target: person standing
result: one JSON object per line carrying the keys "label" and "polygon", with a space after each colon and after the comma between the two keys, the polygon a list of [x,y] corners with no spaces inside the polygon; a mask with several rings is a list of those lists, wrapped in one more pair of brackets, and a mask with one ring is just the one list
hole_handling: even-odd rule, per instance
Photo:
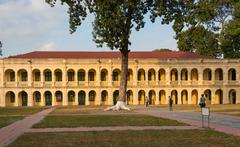
{"label": "person standing", "polygon": [[206,97],[205,99],[204,94],[202,94],[200,99],[200,103],[199,104],[201,108],[205,108],[206,104]]}
{"label": "person standing", "polygon": [[171,96],[169,96],[169,110],[172,111],[172,107],[173,101]]}

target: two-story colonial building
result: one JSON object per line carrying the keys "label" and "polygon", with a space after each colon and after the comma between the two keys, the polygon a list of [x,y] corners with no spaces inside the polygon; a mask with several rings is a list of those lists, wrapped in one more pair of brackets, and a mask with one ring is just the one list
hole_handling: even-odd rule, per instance
{"label": "two-story colonial building", "polygon": [[[0,59],[0,106],[44,106],[53,105],[113,105],[116,101],[120,83],[121,61],[119,52],[60,52],[36,51],[20,55]],[[224,104],[229,103],[233,104],[240,103],[240,60],[216,59],[185,52],[174,51],[170,52],[130,52],[129,56],[128,77],[127,103],[131,105],[140,105],[144,104],[145,96],[150,97],[150,104],[155,105],[168,104],[167,97],[171,95],[175,104],[198,104],[201,94],[205,94],[207,100],[207,104]]]}

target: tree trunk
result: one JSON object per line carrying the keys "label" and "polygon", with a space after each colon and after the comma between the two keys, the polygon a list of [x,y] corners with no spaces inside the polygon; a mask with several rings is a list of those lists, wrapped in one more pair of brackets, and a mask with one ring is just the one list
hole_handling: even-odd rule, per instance
{"label": "tree trunk", "polygon": [[127,83],[128,69],[128,53],[129,53],[128,49],[122,49],[121,51],[120,49],[121,55],[121,79],[119,91],[119,97],[118,101],[122,101],[125,102],[126,100]]}
{"label": "tree trunk", "polygon": [[130,110],[129,108],[125,106],[126,96],[127,84],[128,68],[128,55],[129,51],[127,47],[126,49],[122,49],[120,50],[121,54],[121,60],[122,58],[121,65],[121,79],[119,91],[119,96],[117,102],[117,104],[111,107],[109,107],[105,109],[104,110],[104,111],[113,110],[118,110],[122,109],[126,110]]}

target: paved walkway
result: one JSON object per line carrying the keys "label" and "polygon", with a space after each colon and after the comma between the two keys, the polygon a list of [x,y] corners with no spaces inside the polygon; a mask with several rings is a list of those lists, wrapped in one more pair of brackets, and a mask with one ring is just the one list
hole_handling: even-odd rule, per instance
{"label": "paved walkway", "polygon": [[[181,122],[189,124],[193,126],[200,127],[202,127],[202,119],[201,112],[190,112],[170,111],[166,110],[168,109],[154,108],[147,108],[143,109],[137,109],[136,112],[142,114],[150,115],[154,116],[159,117],[176,120]],[[240,118],[238,117],[224,115],[212,113],[210,115],[210,128],[218,131],[233,135],[240,136]],[[204,126],[207,127],[207,121],[205,117],[205,121]]]}
{"label": "paved walkway", "polygon": [[20,120],[10,125],[0,129],[0,147],[5,146],[9,144],[15,140],[18,137],[24,133],[27,129],[31,128],[34,124],[39,122],[41,120],[49,113],[56,108],[51,108],[47,109],[37,113],[30,116],[28,116],[22,120]]}
{"label": "paved walkway", "polygon": [[201,128],[193,126],[119,126],[115,127],[85,127],[67,128],[49,128],[33,129],[34,128],[26,130],[26,132],[68,132],[89,131],[115,131],[132,130],[163,130],[167,129],[174,130],[176,129],[181,130],[200,129],[202,129]]}

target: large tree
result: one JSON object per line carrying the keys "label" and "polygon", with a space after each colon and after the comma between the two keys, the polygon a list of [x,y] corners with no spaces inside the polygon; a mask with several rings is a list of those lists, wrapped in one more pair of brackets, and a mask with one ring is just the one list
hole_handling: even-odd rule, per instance
{"label": "large tree", "polygon": [[222,33],[221,44],[222,51],[224,56],[224,58],[240,58],[240,2],[239,2],[235,5],[234,10],[233,17],[226,26]]}
{"label": "large tree", "polygon": [[[121,53],[121,75],[120,90],[118,101],[115,107],[110,108],[113,109],[128,109],[124,104],[126,96],[127,83],[128,63],[129,46],[131,43],[129,40],[131,34],[131,30],[134,28],[138,31],[143,28],[145,23],[144,18],[145,14],[149,11],[152,1],[150,0],[60,0],[62,4],[66,4],[69,8],[68,13],[69,14],[70,32],[72,33],[76,31],[77,26],[80,26],[82,22],[87,16],[90,12],[94,15],[93,30],[93,38],[97,45],[101,47],[105,43],[110,49],[115,50],[119,50]],[[46,0],[46,2],[54,6],[57,0]]]}

